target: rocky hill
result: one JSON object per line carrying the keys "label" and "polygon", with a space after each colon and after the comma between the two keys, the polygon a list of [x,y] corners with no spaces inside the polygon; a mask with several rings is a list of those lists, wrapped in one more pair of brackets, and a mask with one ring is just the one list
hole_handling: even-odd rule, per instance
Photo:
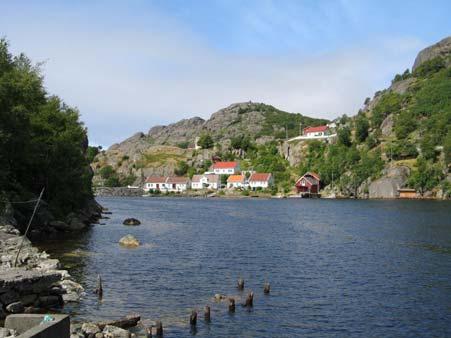
{"label": "rocky hill", "polygon": [[[207,120],[196,117],[165,126],[152,127],[147,134],[139,133],[99,154],[94,160],[95,184],[109,184],[140,183],[144,177],[153,174],[191,174],[205,170],[214,155],[223,159],[240,159],[243,168],[274,172],[279,191],[290,192],[296,178],[305,171],[312,170],[321,173],[325,194],[346,196],[380,198],[396,196],[397,189],[403,187],[413,187],[422,195],[442,198],[451,195],[451,178],[448,174],[451,154],[451,36],[419,52],[411,69],[395,76],[390,87],[375,93],[373,98],[366,98],[362,109],[352,117],[343,116],[336,119],[338,137],[335,142],[305,141],[286,142],[287,138],[298,136],[300,127],[320,125],[328,122],[282,111],[269,105],[250,102],[233,104],[215,113]],[[206,149],[195,149],[197,139],[208,140]]]}
{"label": "rocky hill", "polygon": [[[103,184],[99,171],[106,166],[111,166],[122,179],[129,177],[128,183],[132,183],[133,177],[137,179],[133,183],[137,184],[146,176],[153,174],[171,175],[175,172],[180,162],[187,162],[189,166],[200,167],[216,153],[221,150],[229,148],[233,139],[245,135],[260,145],[275,140],[279,140],[298,135],[301,126],[326,124],[328,120],[311,118],[300,114],[295,114],[282,111],[272,106],[261,103],[247,102],[243,103],[235,103],[212,114],[208,121],[198,117],[187,119],[165,126],[156,126],[151,128],[147,134],[140,132],[121,142],[113,145],[107,150],[98,154],[93,165],[96,176],[93,182]],[[207,134],[215,144],[211,149],[195,149],[196,139]]]}

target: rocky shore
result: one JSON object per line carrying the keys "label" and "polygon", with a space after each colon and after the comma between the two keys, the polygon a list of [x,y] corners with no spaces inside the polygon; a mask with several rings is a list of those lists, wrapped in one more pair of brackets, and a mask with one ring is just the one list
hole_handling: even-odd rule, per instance
{"label": "rocky shore", "polygon": [[[41,252],[31,244],[29,240],[20,236],[20,232],[10,224],[0,225],[0,256],[1,260],[0,271],[0,320],[4,319],[6,315],[13,313],[37,313],[47,310],[56,310],[62,307],[66,302],[75,302],[79,300],[84,291],[81,285],[73,281],[67,270],[62,270],[59,261],[55,259],[51,259],[47,253]],[[17,255],[23,239],[23,243],[19,255]],[[18,261],[15,266],[16,256]]]}

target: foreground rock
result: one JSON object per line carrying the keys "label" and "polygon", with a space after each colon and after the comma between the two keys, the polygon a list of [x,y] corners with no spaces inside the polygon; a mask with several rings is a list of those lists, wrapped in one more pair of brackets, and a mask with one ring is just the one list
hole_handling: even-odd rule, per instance
{"label": "foreground rock", "polygon": [[123,225],[132,226],[136,226],[141,224],[142,223],[138,220],[134,218],[128,218],[123,221]]}
{"label": "foreground rock", "polygon": [[119,240],[119,244],[125,247],[132,248],[139,247],[140,243],[135,237],[129,234],[123,237]]}

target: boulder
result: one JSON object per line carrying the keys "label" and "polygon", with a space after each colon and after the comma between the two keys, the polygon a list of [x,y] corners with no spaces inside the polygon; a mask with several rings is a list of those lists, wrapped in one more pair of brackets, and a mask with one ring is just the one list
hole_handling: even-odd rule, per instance
{"label": "boulder", "polygon": [[134,218],[128,218],[123,221],[123,225],[132,226],[136,226],[141,224],[142,223],[138,220]]}
{"label": "boulder", "polygon": [[62,305],[62,302],[60,297],[55,295],[51,295],[49,296],[43,296],[39,297],[38,302],[39,306],[43,308],[48,308]]}
{"label": "boulder", "polygon": [[91,336],[91,337],[101,332],[101,330],[95,323],[91,323],[87,322],[89,323],[83,323],[81,330],[85,336]]}
{"label": "boulder", "polygon": [[383,171],[383,176],[375,181],[371,182],[368,189],[369,191],[369,198],[396,198],[398,195],[398,189],[404,186],[407,179],[410,173],[410,169],[405,166],[396,166],[394,167],[388,168]]}
{"label": "boulder", "polygon": [[123,246],[132,248],[134,247],[138,247],[140,244],[140,242],[133,236],[129,234],[123,237],[119,240],[119,244]]}
{"label": "boulder", "polygon": [[21,313],[24,311],[24,307],[22,303],[19,301],[20,302],[15,302],[10,304],[6,306],[6,311],[10,313]]}
{"label": "boulder", "polygon": [[59,231],[70,231],[71,229],[71,228],[66,222],[60,221],[53,221],[49,223],[49,226]]}
{"label": "boulder", "polygon": [[382,136],[387,137],[391,135],[392,133],[394,123],[394,119],[393,114],[390,114],[384,119],[380,127]]}
{"label": "boulder", "polygon": [[121,328],[109,325],[105,326],[103,333],[105,337],[118,338],[130,338],[130,332]]}
{"label": "boulder", "polygon": [[71,218],[68,224],[69,226],[69,231],[79,231],[84,229],[85,227],[86,229],[86,224],[80,219],[78,217],[75,217]]}

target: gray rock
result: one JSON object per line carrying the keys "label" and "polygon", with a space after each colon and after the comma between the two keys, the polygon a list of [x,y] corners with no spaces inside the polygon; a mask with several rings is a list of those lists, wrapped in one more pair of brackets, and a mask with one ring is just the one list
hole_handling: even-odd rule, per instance
{"label": "gray rock", "polygon": [[1,294],[0,295],[0,301],[3,305],[7,305],[18,301],[20,300],[20,296],[17,292],[13,290],[9,290],[8,292]]}
{"label": "gray rock", "polygon": [[129,234],[120,239],[119,242],[120,245],[131,248],[138,247],[140,244],[140,242],[133,236]]}
{"label": "gray rock", "polygon": [[66,222],[60,221],[51,221],[48,225],[52,227],[59,231],[70,231],[71,229],[71,228]]}
{"label": "gray rock", "polygon": [[48,296],[40,296],[38,300],[38,303],[39,307],[46,308],[62,305],[61,302],[60,298],[57,296],[52,295]]}
{"label": "gray rock", "polygon": [[423,63],[438,56],[448,56],[451,52],[451,36],[446,38],[445,38],[437,43],[420,51],[416,58],[412,69],[413,71],[417,68]]}
{"label": "gray rock", "polygon": [[68,231],[69,230],[70,231],[74,231],[74,232],[82,230],[88,226],[82,221],[82,220],[77,217],[72,217],[68,223],[69,227]]}
{"label": "gray rock", "polygon": [[24,306],[29,306],[34,304],[38,298],[38,295],[34,294],[31,294],[27,295],[21,296],[20,300]]}
{"label": "gray rock", "polygon": [[134,218],[128,218],[123,221],[123,225],[132,226],[136,226],[141,224],[142,223],[138,220]]}
{"label": "gray rock", "polygon": [[118,338],[130,338],[130,332],[121,328],[109,325],[106,325],[103,331],[105,337]]}
{"label": "gray rock", "polygon": [[10,304],[6,306],[6,311],[10,313],[21,313],[24,311],[24,307],[22,303],[19,301],[20,302],[15,302]]}
{"label": "gray rock", "polygon": [[81,330],[86,336],[90,335],[94,336],[97,333],[101,332],[101,329],[94,323],[83,323]]}
{"label": "gray rock", "polygon": [[390,114],[384,119],[380,127],[382,136],[387,137],[391,135],[392,133],[393,128],[394,124],[394,118],[393,114]]}
{"label": "gray rock", "polygon": [[396,198],[398,195],[398,189],[404,186],[408,177],[410,173],[410,168],[403,166],[397,166],[385,169],[382,177],[372,182],[369,186],[369,198],[382,198],[380,199],[389,198]]}

